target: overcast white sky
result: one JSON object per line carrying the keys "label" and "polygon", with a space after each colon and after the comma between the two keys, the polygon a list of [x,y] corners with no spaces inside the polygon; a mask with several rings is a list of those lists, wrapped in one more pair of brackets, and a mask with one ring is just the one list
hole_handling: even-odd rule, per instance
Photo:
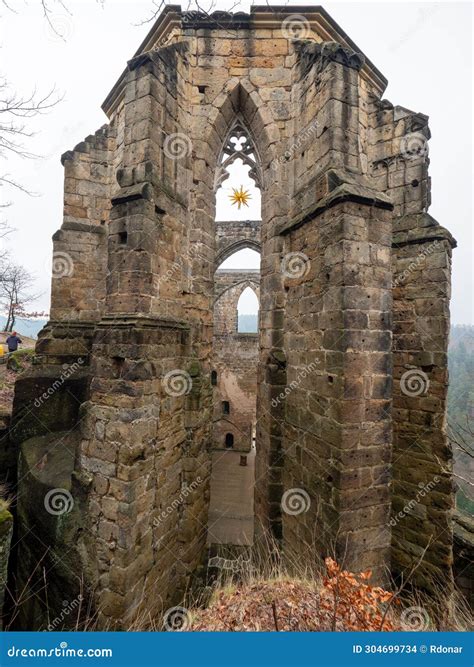
{"label": "overcast white sky", "polygon": [[[38,133],[28,144],[28,150],[43,155],[43,159],[34,161],[11,160],[0,168],[40,195],[33,198],[17,192],[0,193],[1,198],[13,200],[13,204],[7,211],[8,221],[17,230],[8,242],[16,258],[37,276],[39,291],[45,292],[34,306],[45,310],[49,307],[51,236],[61,225],[63,177],[59,156],[107,121],[100,105],[151,26],[137,24],[149,15],[151,0],[106,0],[103,9],[93,0],[67,0],[72,15],[57,7],[55,24],[65,33],[65,43],[50,30],[41,15],[39,0],[8,0],[17,13],[0,8],[0,73],[8,79],[16,90],[26,95],[33,89],[43,92],[55,86],[65,99],[51,113],[31,121],[29,126]],[[457,238],[459,246],[454,252],[452,319],[453,323],[473,323],[472,230],[472,7],[469,3],[337,2],[333,0],[322,5],[390,81],[385,96],[392,102],[429,115],[432,135],[430,150],[433,202],[429,212]],[[227,9],[234,1],[217,0],[216,9]],[[239,9],[248,10],[249,3],[243,1]]]}

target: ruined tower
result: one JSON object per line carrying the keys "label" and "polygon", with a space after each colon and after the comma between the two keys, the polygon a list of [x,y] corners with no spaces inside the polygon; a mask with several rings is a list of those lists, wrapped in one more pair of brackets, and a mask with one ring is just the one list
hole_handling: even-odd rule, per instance
{"label": "ruined tower", "polygon": [[[250,14],[182,12],[176,5],[165,9],[103,103],[109,122],[62,157],[65,172],[64,220],[54,239],[51,318],[38,339],[34,369],[17,383],[11,437],[19,451],[19,581],[26,581],[40,558],[50,581],[49,604],[60,605],[65,585],[93,600],[102,627],[125,626],[143,604],[156,613],[175,604],[205,563],[213,430],[213,311],[216,292],[215,268],[230,246],[261,248],[256,428],[255,543],[268,533],[286,550],[311,560],[335,551],[345,566],[356,570],[371,568],[379,582],[410,568],[424,555],[415,575],[417,583],[429,589],[435,580],[451,581],[452,545],[451,455],[444,429],[447,382],[447,346],[452,238],[429,214],[428,117],[382,99],[387,80],[322,8],[253,7]],[[237,125],[247,133],[254,149],[253,173],[262,193],[262,221],[258,228],[216,229],[215,196],[225,145]],[[28,612],[30,628],[39,622],[40,594]]]}

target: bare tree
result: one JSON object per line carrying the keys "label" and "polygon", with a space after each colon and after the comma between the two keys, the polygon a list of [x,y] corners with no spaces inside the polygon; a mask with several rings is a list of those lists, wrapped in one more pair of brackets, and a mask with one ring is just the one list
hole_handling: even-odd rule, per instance
{"label": "bare tree", "polygon": [[[38,157],[26,150],[23,141],[33,135],[26,127],[26,120],[49,110],[59,102],[52,90],[46,96],[38,96],[35,90],[31,95],[24,97],[14,92],[6,80],[0,78],[0,161],[5,160],[12,154],[29,159]],[[14,325],[16,315],[20,313],[24,305],[32,299],[25,293],[31,282],[29,274],[22,268],[11,264],[7,250],[0,247],[0,297],[8,305],[7,309],[8,313],[7,330],[11,330]],[[9,186],[31,195],[33,194],[26,186],[13,178],[7,173],[0,170],[0,188]],[[0,223],[0,240],[4,239],[13,231],[9,226],[6,220],[2,219]],[[0,209],[7,209],[11,203],[1,198]]]}
{"label": "bare tree", "polygon": [[5,266],[0,277],[0,301],[7,315],[7,321],[5,327],[5,331],[13,331],[17,317],[29,317],[38,315],[41,313],[26,313],[26,306],[37,299],[39,295],[30,293],[34,283],[34,278],[28,271],[21,266],[13,264]]}

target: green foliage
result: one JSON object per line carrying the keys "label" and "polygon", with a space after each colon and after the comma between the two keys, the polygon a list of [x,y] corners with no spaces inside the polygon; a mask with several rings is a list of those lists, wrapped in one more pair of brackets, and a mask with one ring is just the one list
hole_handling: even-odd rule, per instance
{"label": "green foliage", "polygon": [[[472,458],[474,454],[474,326],[461,325],[452,327],[448,357],[449,377],[450,381],[448,395],[448,425],[452,440],[455,463],[455,468],[461,476],[467,477],[466,471],[472,470]],[[458,479],[459,488],[456,499],[457,508],[465,514],[472,516],[474,512],[474,501],[468,485]],[[457,446],[456,441],[460,441],[464,447]]]}
{"label": "green foliage", "polygon": [[7,367],[8,369],[16,372],[20,372],[29,366],[31,362],[34,355],[34,349],[19,349],[9,355],[7,362]]}
{"label": "green foliage", "polygon": [[459,511],[464,514],[471,517],[474,516],[474,500],[468,498],[462,489],[459,489],[456,496],[456,506]]}

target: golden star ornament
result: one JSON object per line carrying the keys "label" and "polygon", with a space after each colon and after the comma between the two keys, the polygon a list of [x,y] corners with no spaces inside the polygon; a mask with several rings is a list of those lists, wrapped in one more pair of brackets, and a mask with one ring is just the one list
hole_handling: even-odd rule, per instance
{"label": "golden star ornament", "polygon": [[229,195],[229,198],[233,205],[237,204],[239,210],[243,204],[248,207],[248,202],[251,198],[250,193],[246,190],[243,189],[243,186],[240,186],[240,189],[233,188],[233,194]]}

